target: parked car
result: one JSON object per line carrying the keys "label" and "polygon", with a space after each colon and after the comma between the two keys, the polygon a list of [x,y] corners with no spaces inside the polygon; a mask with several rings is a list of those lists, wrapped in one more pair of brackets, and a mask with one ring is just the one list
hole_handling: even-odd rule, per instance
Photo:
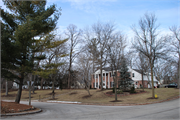
{"label": "parked car", "polygon": [[176,83],[173,83],[166,85],[165,88],[177,88],[177,84]]}

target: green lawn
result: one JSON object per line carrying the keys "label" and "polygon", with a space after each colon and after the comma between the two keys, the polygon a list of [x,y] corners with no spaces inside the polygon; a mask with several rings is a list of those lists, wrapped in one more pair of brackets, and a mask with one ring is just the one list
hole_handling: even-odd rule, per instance
{"label": "green lawn", "polygon": [[[156,95],[157,93],[158,99],[146,99],[149,98],[153,95],[152,94],[151,89],[145,89],[146,93],[138,94],[134,95],[122,96],[118,96],[118,100],[120,100],[120,102],[110,102],[116,99],[115,98],[114,96],[109,96],[105,95],[105,93],[113,90],[105,90],[103,91],[94,89],[90,90],[91,95],[89,98],[87,90],[82,89],[70,90],[64,89],[66,90],[55,90],[56,95],[58,95],[56,98],[56,100],[61,101],[75,101],[84,103],[103,104],[129,104],[127,103],[134,104],[141,104],[149,102],[153,102],[163,100],[179,95],[179,91],[178,89],[170,88],[159,88],[154,90]],[[31,100],[38,100],[40,94],[41,98],[46,98],[48,99],[43,99],[46,100],[52,99],[51,98],[47,98],[53,96],[51,94],[52,90],[36,90],[34,95],[33,93],[32,96]],[[4,97],[5,93],[1,93],[1,99],[4,99],[15,100],[15,97],[10,97],[17,93],[17,91],[12,91],[14,92],[9,92],[9,97]],[[23,90],[21,100],[28,100],[28,91]]]}

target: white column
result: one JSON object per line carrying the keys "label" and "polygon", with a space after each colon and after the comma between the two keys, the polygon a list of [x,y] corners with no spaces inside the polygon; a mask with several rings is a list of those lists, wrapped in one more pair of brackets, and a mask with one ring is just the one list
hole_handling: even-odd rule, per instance
{"label": "white column", "polygon": [[96,73],[95,76],[95,87],[93,88],[96,88]]}
{"label": "white column", "polygon": [[99,73],[98,75],[98,90],[99,88]]}
{"label": "white column", "polygon": [[106,72],[105,74],[105,90],[106,88]]}
{"label": "white column", "polygon": [[108,73],[108,88],[110,88],[110,75],[109,74],[111,73]]}

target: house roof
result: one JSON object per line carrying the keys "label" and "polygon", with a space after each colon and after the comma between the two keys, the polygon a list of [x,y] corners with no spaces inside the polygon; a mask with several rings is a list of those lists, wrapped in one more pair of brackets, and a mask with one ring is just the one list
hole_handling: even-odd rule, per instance
{"label": "house roof", "polygon": [[111,68],[109,67],[105,67],[107,68],[102,68],[102,70],[109,71],[111,71]]}
{"label": "house roof", "polygon": [[[141,70],[136,69],[132,69],[135,71],[141,74]],[[146,75],[145,72],[144,75]]]}
{"label": "house roof", "polygon": [[[106,67],[102,68],[102,70],[108,71],[112,71],[111,67]],[[119,71],[120,67],[120,65],[118,68]],[[99,69],[101,68],[96,68]]]}

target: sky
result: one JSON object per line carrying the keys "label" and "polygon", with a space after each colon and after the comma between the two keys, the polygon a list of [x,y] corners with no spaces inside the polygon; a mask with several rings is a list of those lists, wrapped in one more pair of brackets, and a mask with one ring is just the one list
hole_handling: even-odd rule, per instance
{"label": "sky", "polygon": [[175,25],[180,25],[180,0],[48,0],[47,4],[48,6],[54,4],[56,4],[58,8],[61,8],[62,10],[61,12],[62,14],[59,19],[58,24],[58,28],[62,30],[66,28],[69,24],[73,24],[82,29],[87,26],[90,26],[98,21],[105,22],[113,22],[115,23],[118,30],[122,31],[126,34],[131,34],[132,31],[131,28],[132,25],[135,24],[137,25],[140,18],[144,16],[145,13],[153,13],[156,15],[157,19],[157,24],[161,24],[160,25],[159,29],[162,29],[164,33],[165,32],[168,31],[169,27]]}
{"label": "sky", "polygon": [[[77,26],[78,28],[82,29],[86,27],[86,26],[90,26],[98,21],[105,22],[114,22],[116,26],[116,29],[121,31],[127,35],[128,36],[132,36],[132,32],[131,27],[133,24],[138,25],[138,22],[140,18],[144,16],[145,13],[153,13],[156,15],[157,19],[157,24],[161,24],[160,25],[159,29],[163,31],[165,34],[169,31],[169,27],[175,25],[180,25],[180,0],[47,0],[47,6],[53,5],[54,3],[57,7],[62,9],[60,18],[59,18],[57,26],[58,27],[58,31],[64,31],[69,24],[73,24]],[[2,2],[2,0],[0,0],[0,5],[4,9],[6,8],[5,7]]]}

